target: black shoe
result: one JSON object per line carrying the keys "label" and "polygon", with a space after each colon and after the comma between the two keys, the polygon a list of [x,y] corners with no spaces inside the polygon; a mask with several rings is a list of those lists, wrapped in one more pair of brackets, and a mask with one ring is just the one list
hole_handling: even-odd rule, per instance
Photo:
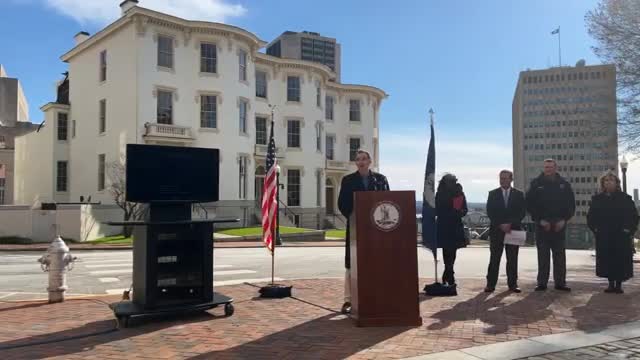
{"label": "black shoe", "polygon": [[545,291],[547,290],[547,286],[545,285],[537,285],[535,289],[535,291]]}
{"label": "black shoe", "polygon": [[351,312],[351,303],[349,302],[345,302],[342,307],[341,309],[341,313],[344,314],[350,314]]}
{"label": "black shoe", "polygon": [[606,293],[614,293],[616,292],[616,288],[612,286],[607,287],[604,291]]}
{"label": "black shoe", "polygon": [[486,288],[485,286],[484,292],[489,293],[493,293],[495,291],[495,287],[491,287],[487,286]]}
{"label": "black shoe", "polygon": [[517,287],[510,287],[509,290],[514,293],[521,293],[522,291],[519,287],[515,286]]}
{"label": "black shoe", "polygon": [[571,291],[571,287],[570,289],[569,287],[565,285],[560,285],[562,286],[555,286],[555,289],[561,291],[569,292]]}

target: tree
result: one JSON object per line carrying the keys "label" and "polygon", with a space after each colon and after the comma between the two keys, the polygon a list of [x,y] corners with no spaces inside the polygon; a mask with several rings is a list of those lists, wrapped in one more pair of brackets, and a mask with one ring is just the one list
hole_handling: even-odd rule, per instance
{"label": "tree", "polygon": [[[115,202],[124,212],[124,221],[135,220],[140,219],[146,208],[140,203],[135,203],[126,201],[125,190],[126,192],[125,166],[123,162],[117,161],[107,163],[107,176],[109,181],[108,190],[113,197]],[[123,229],[123,235],[128,238],[132,232],[131,226],[125,226]]]}
{"label": "tree", "polygon": [[594,10],[588,12],[585,17],[589,33],[596,41],[597,45],[593,47],[594,53],[605,62],[615,64],[617,72],[618,112],[618,121],[620,132],[620,138],[629,152],[640,153],[640,0],[602,0]]}

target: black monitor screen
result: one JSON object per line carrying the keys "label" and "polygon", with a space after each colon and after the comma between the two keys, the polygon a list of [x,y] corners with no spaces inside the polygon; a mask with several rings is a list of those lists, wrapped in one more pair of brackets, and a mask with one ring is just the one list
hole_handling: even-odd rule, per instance
{"label": "black monitor screen", "polygon": [[178,201],[189,202],[206,202],[219,201],[219,149],[132,144],[127,144],[126,179],[126,201],[143,203],[156,202],[174,202]]}

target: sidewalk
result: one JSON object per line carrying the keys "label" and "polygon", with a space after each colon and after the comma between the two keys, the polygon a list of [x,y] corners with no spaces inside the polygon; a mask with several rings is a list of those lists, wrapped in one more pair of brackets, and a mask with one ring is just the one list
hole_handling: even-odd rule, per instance
{"label": "sidewalk", "polygon": [[[132,320],[130,328],[113,330],[115,324],[112,313],[102,301],[110,302],[117,301],[117,297],[109,296],[70,301],[60,304],[26,302],[20,303],[0,303],[2,322],[0,329],[0,359],[32,359],[46,357],[57,359],[280,359],[396,359],[416,357],[420,359],[511,359],[534,356],[538,359],[573,359],[557,351],[611,342],[610,347],[619,347],[619,341],[624,338],[640,337],[640,284],[629,282],[624,295],[606,294],[602,292],[604,284],[595,282],[571,282],[572,293],[561,293],[551,289],[546,292],[532,292],[534,283],[521,283],[524,293],[516,294],[505,291],[506,287],[501,281],[495,294],[483,293],[484,281],[460,278],[459,296],[442,298],[420,296],[423,321],[422,327],[355,328],[351,320],[337,313],[342,301],[343,282],[339,279],[296,280],[283,283],[294,285],[294,298],[280,299],[260,299],[255,285],[248,284],[220,287],[215,290],[235,298],[235,314],[228,318],[223,317],[221,308],[206,312],[158,319],[141,318]],[[638,348],[636,339],[627,343],[634,351]],[[591,272],[593,269],[574,269],[573,272]],[[598,351],[587,348],[573,351],[591,352]],[[432,280],[422,278],[420,286]]]}
{"label": "sidewalk", "polygon": [[[286,247],[344,247],[344,240],[326,240],[324,241],[294,241],[286,242],[281,246]],[[71,251],[78,250],[131,250],[133,246],[127,245],[95,245],[79,243],[71,243],[67,243]],[[46,251],[49,245],[48,243],[39,243],[35,244],[0,244],[0,251],[35,251],[42,252]],[[263,243],[259,241],[226,241],[222,242],[213,242],[215,248],[261,248],[265,247]]]}

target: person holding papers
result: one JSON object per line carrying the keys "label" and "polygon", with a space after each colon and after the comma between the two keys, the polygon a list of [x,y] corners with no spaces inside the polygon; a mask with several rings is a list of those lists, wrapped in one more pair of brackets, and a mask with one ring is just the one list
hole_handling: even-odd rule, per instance
{"label": "person holding papers", "polygon": [[490,260],[486,277],[487,281],[485,292],[495,292],[503,249],[506,249],[506,263],[508,286],[511,291],[517,293],[521,292],[517,283],[517,268],[519,247],[517,238],[522,238],[521,223],[526,214],[526,206],[523,191],[510,187],[513,180],[513,173],[508,170],[502,170],[499,174],[500,187],[489,192],[487,203],[487,214],[490,220]]}

